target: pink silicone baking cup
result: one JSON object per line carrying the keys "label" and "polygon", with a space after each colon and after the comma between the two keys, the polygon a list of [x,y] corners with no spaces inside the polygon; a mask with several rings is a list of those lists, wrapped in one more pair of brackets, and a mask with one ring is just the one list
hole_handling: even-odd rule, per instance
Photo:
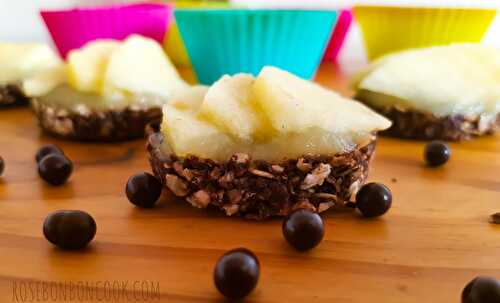
{"label": "pink silicone baking cup", "polygon": [[172,18],[173,5],[146,3],[140,4],[124,5],[73,9],[69,10],[47,11],[41,11],[41,15],[60,54],[65,58],[68,52],[74,49],[82,47],[87,42],[98,39],[111,39],[122,40],[132,34],[139,34],[154,39],[162,44],[166,32]]}
{"label": "pink silicone baking cup", "polygon": [[336,61],[339,53],[342,47],[353,20],[353,15],[351,9],[345,9],[340,11],[339,17],[331,37],[323,58],[323,61]]}

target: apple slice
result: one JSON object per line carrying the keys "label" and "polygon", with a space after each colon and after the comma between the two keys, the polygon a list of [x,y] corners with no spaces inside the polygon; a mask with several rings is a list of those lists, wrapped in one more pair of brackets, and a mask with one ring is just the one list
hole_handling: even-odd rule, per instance
{"label": "apple slice", "polygon": [[194,113],[180,110],[170,105],[165,105],[163,109],[163,114],[162,131],[165,136],[167,145],[176,155],[181,156],[194,155],[205,158],[212,159],[216,161],[227,161],[234,151],[236,147],[230,137],[222,132],[211,124],[196,117]]}
{"label": "apple slice", "polygon": [[251,95],[251,89],[255,78],[249,74],[241,74],[230,76],[224,76],[210,87],[201,106],[199,116],[209,121],[223,131],[237,138],[250,142],[253,138],[261,136],[265,129],[266,120],[260,109],[252,104],[250,97]]}
{"label": "apple slice", "polygon": [[290,73],[277,68],[268,66],[264,67],[256,79],[253,88],[254,99],[262,108],[270,120],[273,127],[280,133],[303,133],[312,128],[322,129],[340,136],[353,136],[357,134],[369,134],[374,131],[386,129],[391,125],[390,121],[358,102],[343,97],[312,82],[304,80]]}
{"label": "apple slice", "polygon": [[171,96],[173,91],[178,88],[187,87],[187,85],[181,78],[159,44],[155,41],[151,39],[136,35],[132,35],[119,46],[111,55],[104,78],[105,86],[104,94],[109,93],[114,93],[118,90],[127,93],[133,94],[158,96],[167,99]]}
{"label": "apple slice", "polygon": [[54,51],[49,46],[42,44],[27,44],[5,43],[0,43],[0,82],[6,82],[21,81],[25,79],[33,77],[43,71],[52,69],[62,64],[62,62]]}
{"label": "apple slice", "polygon": [[49,69],[23,81],[22,87],[23,91],[27,96],[32,97],[39,97],[43,96],[47,94],[60,85],[66,83],[67,77],[66,66],[61,64],[59,66]]}
{"label": "apple slice", "polygon": [[104,77],[108,64],[109,59],[114,51],[119,47],[120,43],[114,40],[97,40],[97,41],[86,44],[83,48],[71,51],[68,56],[67,62],[68,68],[68,83],[77,90],[83,92],[99,93],[101,90],[103,85]]}
{"label": "apple slice", "polygon": [[180,110],[189,111],[193,113],[197,112],[201,106],[202,103],[209,88],[208,86],[200,85],[196,85],[187,88],[183,88],[175,90],[172,95],[169,102],[170,105]]}
{"label": "apple slice", "polygon": [[356,88],[359,94],[367,95],[365,101],[376,108],[389,108],[393,107],[429,113],[441,118],[452,115],[460,115],[472,118],[485,114],[491,115],[494,120],[498,110],[498,102],[500,98],[500,52],[497,48],[478,44],[455,44],[457,45],[437,46],[420,49],[414,49],[388,55],[372,63],[365,72],[360,75]]}

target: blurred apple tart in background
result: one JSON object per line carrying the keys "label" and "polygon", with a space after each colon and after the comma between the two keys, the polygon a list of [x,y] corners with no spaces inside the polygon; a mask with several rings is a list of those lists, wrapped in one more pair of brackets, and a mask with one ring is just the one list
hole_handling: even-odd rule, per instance
{"label": "blurred apple tart in background", "polygon": [[404,51],[386,56],[376,61],[358,76],[354,83],[356,92],[355,99],[359,100],[393,121],[392,127],[384,133],[401,138],[431,140],[437,139],[455,141],[467,139],[496,132],[500,126],[500,52],[497,48],[476,44],[457,44]]}
{"label": "blurred apple tart in background", "polygon": [[160,46],[156,41],[134,34],[122,42],[111,40],[99,40],[89,43],[82,48],[69,53],[66,63],[48,72],[40,74],[24,83],[24,92],[33,99],[33,107],[43,130],[59,137],[83,141],[120,141],[144,136],[144,128],[149,122],[161,119],[161,109],[168,101],[177,89],[189,87],[181,78]]}

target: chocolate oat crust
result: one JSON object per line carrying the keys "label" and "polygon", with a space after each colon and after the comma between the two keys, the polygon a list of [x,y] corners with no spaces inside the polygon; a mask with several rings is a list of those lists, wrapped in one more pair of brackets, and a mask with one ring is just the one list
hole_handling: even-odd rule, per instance
{"label": "chocolate oat crust", "polygon": [[376,139],[372,140],[367,146],[351,152],[330,156],[305,156],[275,163],[253,160],[246,154],[234,154],[227,163],[217,163],[208,159],[203,159],[193,156],[181,157],[171,154],[163,154],[161,147],[164,136],[159,132],[150,134],[147,145],[150,163],[154,173],[173,194],[183,198],[195,207],[200,208],[214,207],[222,210],[229,216],[240,216],[250,219],[260,220],[275,216],[285,216],[295,209],[306,208],[318,212],[322,212],[333,207],[348,207],[348,203],[367,179],[369,164],[375,149]]}
{"label": "chocolate oat crust", "polygon": [[468,140],[478,136],[493,134],[500,128],[500,115],[497,115],[496,120],[486,123],[479,118],[475,119],[468,119],[461,115],[456,115],[444,117],[437,117],[431,114],[413,111],[403,111],[396,108],[382,109],[372,108],[389,119],[393,122],[392,126],[380,134],[401,138],[423,140],[436,140],[457,141]]}
{"label": "chocolate oat crust", "polygon": [[5,84],[0,86],[0,108],[4,107],[8,107],[18,105],[25,105],[29,103],[29,99],[22,91],[21,87],[17,84]]}
{"label": "chocolate oat crust", "polygon": [[160,108],[141,109],[127,108],[120,110],[90,111],[84,114],[75,112],[45,104],[35,99],[32,103],[34,111],[39,120],[39,124],[44,131],[54,136],[72,140],[82,141],[105,142],[112,142],[129,140],[144,137],[145,135],[145,128],[147,124],[161,119],[162,113]]}
{"label": "chocolate oat crust", "polygon": [[[443,117],[437,117],[432,114],[409,109],[405,110],[395,107],[384,107],[374,106],[371,101],[371,97],[364,90],[360,90],[356,94],[354,98],[370,107],[393,122],[391,127],[380,134],[406,139],[429,140],[435,140],[458,141],[467,140],[477,136],[492,134],[500,128],[500,114],[495,119],[488,121],[479,117],[474,119],[468,118],[461,115],[454,115]],[[389,95],[383,98],[391,98]]]}

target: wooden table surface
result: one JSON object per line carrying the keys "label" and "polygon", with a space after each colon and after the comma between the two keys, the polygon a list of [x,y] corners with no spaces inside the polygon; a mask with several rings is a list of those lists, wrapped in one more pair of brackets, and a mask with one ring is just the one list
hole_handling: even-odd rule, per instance
{"label": "wooden table surface", "polygon": [[[95,285],[98,291],[109,289],[107,282],[119,281],[129,285],[114,298],[99,302],[133,302],[130,296],[152,289],[143,299],[158,302],[220,302],[222,298],[214,288],[212,278],[213,266],[220,255],[232,248],[245,247],[254,251],[261,261],[261,277],[256,290],[247,298],[248,302],[381,302],[387,303],[458,302],[462,287],[477,274],[500,276],[500,226],[488,224],[488,216],[500,210],[500,141],[498,136],[452,145],[452,160],[443,168],[429,169],[422,164],[423,143],[382,138],[379,143],[369,179],[384,183],[391,188],[394,198],[392,210],[381,219],[365,220],[353,212],[325,213],[326,235],[320,246],[308,253],[297,253],[286,244],[281,233],[281,221],[252,222],[195,209],[180,201],[166,197],[156,208],[149,210],[137,209],[128,202],[124,194],[125,181],[134,173],[150,170],[143,141],[118,144],[83,144],[59,141],[41,134],[29,109],[9,109],[0,112],[0,155],[6,160],[6,170],[0,182],[0,302],[27,302],[33,291],[52,282],[79,283],[88,289]],[[88,249],[76,252],[61,251],[47,242],[42,235],[42,223],[47,213],[60,209],[79,209],[87,211],[97,220],[97,236]],[[34,156],[39,145],[50,142],[60,145],[76,165],[70,182],[62,187],[51,187],[42,182],[37,174]],[[347,93],[345,79],[337,74],[330,64],[321,68],[317,81]],[[133,281],[151,281],[152,287],[134,285]],[[63,300],[62,293],[57,293],[53,299]]]}

